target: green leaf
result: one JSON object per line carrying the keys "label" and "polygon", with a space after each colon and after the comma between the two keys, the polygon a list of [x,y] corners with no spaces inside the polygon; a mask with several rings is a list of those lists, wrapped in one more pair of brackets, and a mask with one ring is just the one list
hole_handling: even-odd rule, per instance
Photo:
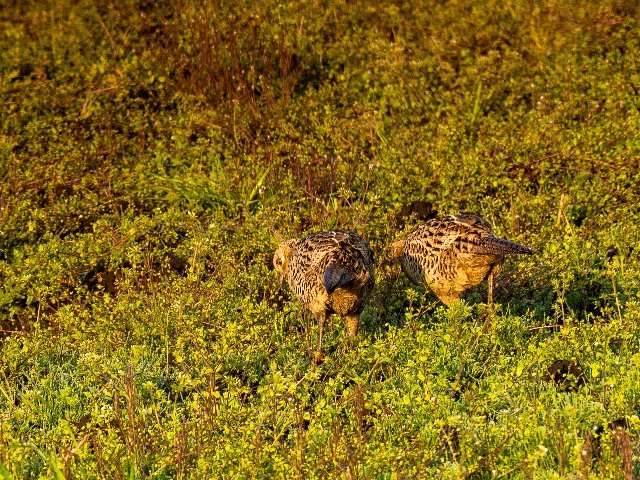
{"label": "green leaf", "polygon": [[11,480],[10,472],[8,470],[4,464],[0,461],[0,478],[3,480]]}

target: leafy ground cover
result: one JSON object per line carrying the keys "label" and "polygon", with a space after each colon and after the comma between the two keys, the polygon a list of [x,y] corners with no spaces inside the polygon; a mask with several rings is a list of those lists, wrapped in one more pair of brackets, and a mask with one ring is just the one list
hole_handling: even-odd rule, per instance
{"label": "leafy ground cover", "polygon": [[[0,13],[0,478],[627,478],[640,475],[640,297],[640,10],[635,0],[544,2],[510,0],[273,2],[266,0],[191,2],[3,1]],[[458,307],[448,310],[385,263],[387,246],[423,218],[466,210],[486,217],[500,235],[539,249],[539,256],[508,261],[497,286],[497,311],[485,316],[486,287],[473,290]],[[278,283],[271,266],[276,231],[286,237],[334,227],[355,229],[366,237],[377,256],[377,289],[365,313],[356,347],[348,347],[343,322],[334,317],[325,339],[326,363],[310,362],[318,328]]]}

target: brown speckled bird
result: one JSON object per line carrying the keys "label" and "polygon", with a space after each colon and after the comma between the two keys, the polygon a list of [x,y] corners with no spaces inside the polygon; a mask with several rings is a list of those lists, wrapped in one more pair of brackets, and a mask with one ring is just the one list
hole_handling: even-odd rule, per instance
{"label": "brown speckled bird", "polygon": [[279,274],[281,282],[286,278],[291,290],[301,301],[304,307],[311,311],[319,325],[319,334],[318,353],[321,354],[323,329],[326,318],[331,312],[346,316],[349,337],[354,337],[357,333],[360,315],[374,287],[374,278],[373,255],[366,242],[356,233],[348,231],[327,231],[312,234],[302,239],[293,239],[283,242],[275,252],[273,260],[275,269]]}
{"label": "brown speckled bird", "polygon": [[487,279],[489,283],[488,302],[493,304],[493,282],[502,265],[504,254],[536,254],[533,249],[494,236],[490,225],[478,216],[467,214],[461,214],[432,219],[420,225],[410,232],[405,239],[391,244],[391,260],[400,261],[403,271],[413,283],[428,286],[442,302],[449,306],[467,290]]}

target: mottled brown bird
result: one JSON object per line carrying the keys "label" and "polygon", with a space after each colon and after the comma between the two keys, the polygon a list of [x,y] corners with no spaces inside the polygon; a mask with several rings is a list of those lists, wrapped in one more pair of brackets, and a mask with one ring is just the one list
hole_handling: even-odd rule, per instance
{"label": "mottled brown bird", "polygon": [[349,337],[353,337],[357,334],[359,318],[374,287],[374,278],[373,255],[366,242],[356,233],[348,231],[326,231],[312,234],[304,238],[287,240],[280,245],[274,255],[273,262],[281,282],[286,278],[291,290],[301,301],[304,307],[311,311],[319,325],[319,334],[318,353],[321,354],[323,329],[327,316],[333,313],[344,315],[346,319]]}
{"label": "mottled brown bird", "polygon": [[488,299],[489,304],[493,303],[493,282],[502,265],[504,254],[535,254],[534,249],[494,236],[490,225],[478,216],[469,214],[461,214],[432,219],[420,225],[410,232],[405,239],[391,244],[391,260],[400,261],[403,271],[413,283],[428,286],[442,302],[449,306],[467,290],[488,279],[489,287]]}

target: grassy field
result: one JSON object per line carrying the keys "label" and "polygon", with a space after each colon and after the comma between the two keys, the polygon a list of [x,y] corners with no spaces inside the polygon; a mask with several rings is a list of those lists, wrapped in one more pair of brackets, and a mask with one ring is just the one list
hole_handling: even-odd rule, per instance
{"label": "grassy field", "polygon": [[[190,1],[0,0],[0,478],[98,478],[631,479],[640,475],[640,4],[634,0],[589,1],[477,0]],[[429,292],[411,285],[386,259],[389,245],[426,217],[465,211],[479,214],[492,223],[497,234],[540,250],[536,257],[509,258],[496,288],[497,311],[485,324],[486,285],[471,291],[460,305],[448,310]],[[354,347],[348,345],[344,320],[332,317],[324,339],[326,362],[312,364],[318,326],[277,280],[271,264],[277,233],[287,237],[335,227],[357,230],[368,240],[376,256],[377,285]],[[565,378],[552,373],[561,366],[573,372]]]}

